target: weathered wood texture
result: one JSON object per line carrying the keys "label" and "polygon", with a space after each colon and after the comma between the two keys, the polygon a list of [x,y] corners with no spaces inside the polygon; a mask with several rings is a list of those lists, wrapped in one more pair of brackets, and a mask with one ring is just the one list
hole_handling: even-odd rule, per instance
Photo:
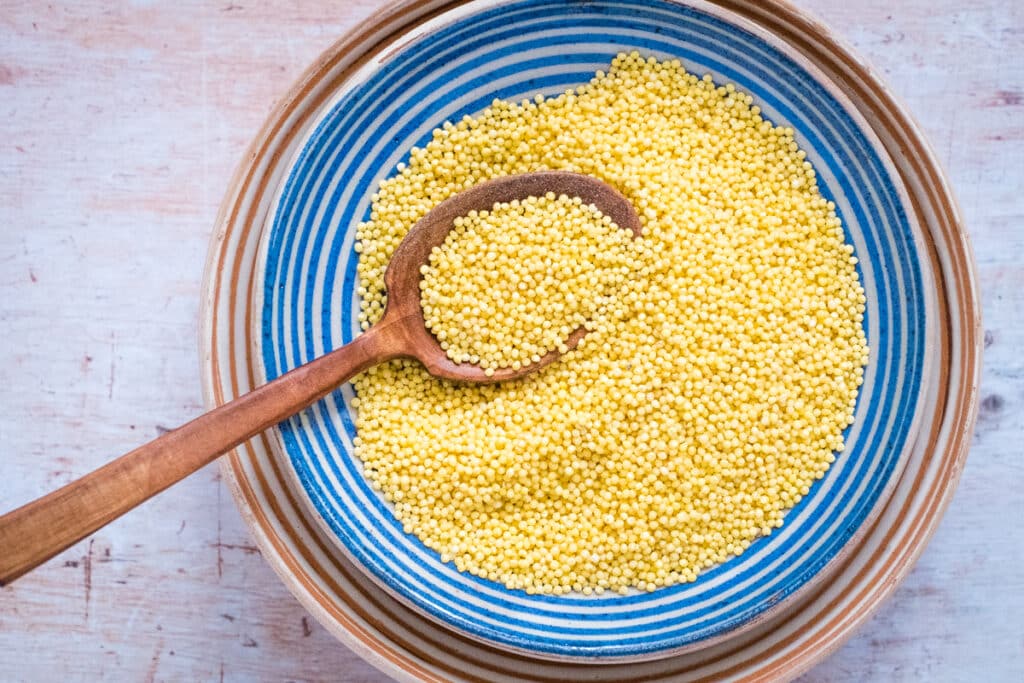
{"label": "weathered wood texture", "polygon": [[[199,289],[210,230],[230,173],[274,102],[320,51],[379,2],[202,3],[180,2],[5,3],[0,15],[0,494],[0,509],[10,509],[73,479],[202,411],[196,343]],[[1024,3],[1004,2],[803,0],[799,3],[831,25],[880,72],[925,128],[951,177],[973,236],[984,299],[987,350],[981,416],[972,453],[944,522],[910,578],[852,641],[807,676],[806,681],[1015,681],[1024,679],[1024,505],[1021,442],[1024,437],[1024,230]],[[258,555],[214,468],[207,468],[0,592],[0,680],[384,680],[382,676],[337,643],[304,612]]]}

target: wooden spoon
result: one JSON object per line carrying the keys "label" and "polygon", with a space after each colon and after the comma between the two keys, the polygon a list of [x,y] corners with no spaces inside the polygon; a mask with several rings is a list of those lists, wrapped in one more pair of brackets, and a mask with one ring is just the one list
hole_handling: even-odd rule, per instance
{"label": "wooden spoon", "polygon": [[[8,583],[257,434],[304,409],[363,370],[393,358],[417,358],[432,375],[449,380],[486,383],[515,379],[546,366],[559,357],[557,350],[520,369],[498,369],[489,378],[478,365],[452,362],[426,327],[420,303],[420,266],[428,261],[431,250],[443,243],[456,218],[474,209],[490,209],[494,204],[552,192],[579,198],[596,206],[623,228],[640,235],[640,221],[632,205],[614,189],[593,177],[567,172],[549,171],[503,177],[481,183],[441,203],[414,225],[395,252],[384,276],[388,295],[385,313],[380,321],[350,343],[308,363],[175,429],[56,491],[0,517],[0,587]],[[587,331],[582,326],[570,335],[565,345],[573,349]]]}

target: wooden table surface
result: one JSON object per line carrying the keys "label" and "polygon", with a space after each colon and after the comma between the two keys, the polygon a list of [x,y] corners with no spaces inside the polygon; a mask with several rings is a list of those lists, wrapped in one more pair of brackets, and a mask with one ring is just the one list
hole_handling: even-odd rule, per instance
{"label": "wooden table surface", "polygon": [[[229,176],[274,103],[308,64],[341,33],[374,11],[380,2],[110,1],[5,2],[0,17],[0,512],[39,496],[201,412],[197,332],[200,286],[210,231]],[[958,193],[976,251],[984,309],[986,350],[980,421],[959,489],[935,537],[908,580],[843,649],[805,676],[807,681],[1024,681],[1024,459],[1024,324],[1024,2],[1000,0],[800,0],[873,64],[926,130]],[[0,681],[385,680],[309,617],[259,556],[214,466],[209,467],[0,592]]]}

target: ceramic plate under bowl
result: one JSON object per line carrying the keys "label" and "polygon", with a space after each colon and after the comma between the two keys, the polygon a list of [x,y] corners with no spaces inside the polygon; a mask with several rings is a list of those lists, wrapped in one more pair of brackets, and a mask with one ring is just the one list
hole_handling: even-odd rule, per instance
{"label": "ceramic plate under bowl", "polygon": [[[893,584],[867,584],[869,577],[901,577],[922,546],[950,492],[963,454],[963,426],[972,420],[977,366],[977,309],[969,254],[947,191],[913,128],[863,71],[813,25],[787,9],[764,12],[755,4],[685,6],[664,2],[522,2],[422,3],[385,13],[330,51],[272,118],[227,197],[208,272],[206,317],[209,398],[216,403],[347,341],[356,333],[352,229],[365,215],[372,189],[436,125],[483,108],[495,96],[517,99],[539,92],[553,94],[585,81],[623,48],[682,59],[690,71],[710,73],[751,93],[771,120],[792,126],[818,172],[825,193],[835,200],[860,260],[868,301],[867,330],[873,355],[845,452],[776,533],[690,584],[627,597],[536,597],[457,573],[405,533],[363,480],[350,446],[352,431],[347,388],[282,426],[277,436],[290,465],[276,460],[264,438],[231,457],[227,468],[240,504],[267,556],[307,607],[357,651],[395,675],[543,678],[703,675],[725,670],[765,671],[777,665],[792,673],[861,620]],[[924,419],[932,430],[914,443],[914,427]],[[620,671],[614,661],[652,659]],[[672,653],[702,647],[700,658]],[[542,663],[543,658],[571,659],[575,664]],[[940,370],[929,372],[930,349]],[[288,485],[292,470],[301,486]]]}

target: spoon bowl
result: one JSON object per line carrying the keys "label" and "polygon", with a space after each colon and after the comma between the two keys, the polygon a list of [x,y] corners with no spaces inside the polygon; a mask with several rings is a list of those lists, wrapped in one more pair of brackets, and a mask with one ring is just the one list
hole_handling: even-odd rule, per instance
{"label": "spoon bowl", "polygon": [[[440,203],[417,223],[396,249],[385,273],[385,286],[389,294],[383,319],[374,327],[384,327],[402,335],[401,344],[436,377],[457,381],[491,383],[516,379],[552,363],[562,355],[558,350],[549,351],[538,361],[518,368],[496,368],[489,377],[478,364],[456,363],[448,357],[435,336],[427,329],[419,299],[420,266],[428,262],[431,251],[444,243],[455,219],[474,209],[489,209],[495,204],[553,192],[579,198],[599,209],[619,226],[639,237],[642,225],[631,203],[613,187],[591,176],[563,171],[543,171],[502,177],[476,185]],[[565,343],[568,349],[575,348],[587,332],[580,326],[570,334]]]}

